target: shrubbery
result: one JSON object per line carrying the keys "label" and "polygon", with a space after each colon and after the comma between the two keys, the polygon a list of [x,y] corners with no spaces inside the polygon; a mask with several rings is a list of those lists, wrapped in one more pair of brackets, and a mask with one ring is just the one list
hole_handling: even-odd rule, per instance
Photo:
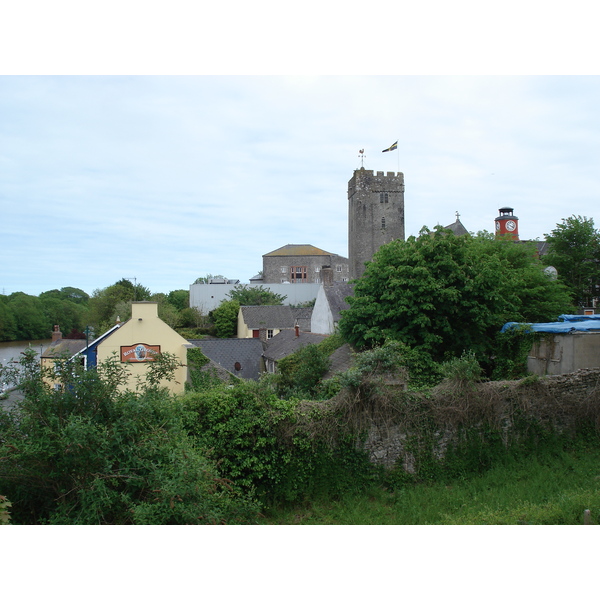
{"label": "shrubbery", "polygon": [[[3,414],[0,423],[0,489],[12,502],[11,517],[16,524],[182,524],[254,522],[260,506],[247,492],[241,492],[233,482],[223,478],[214,463],[183,427],[183,405],[159,387],[160,367],[139,393],[117,391],[122,375],[119,364],[110,363],[92,371],[62,369],[63,391],[57,391],[43,384],[39,372],[27,378],[24,399],[10,414]],[[30,372],[35,370],[31,364],[26,365]]]}

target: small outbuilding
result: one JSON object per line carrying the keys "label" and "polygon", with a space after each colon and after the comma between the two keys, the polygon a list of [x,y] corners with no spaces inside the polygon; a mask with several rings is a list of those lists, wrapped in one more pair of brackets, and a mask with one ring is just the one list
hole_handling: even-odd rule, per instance
{"label": "small outbuilding", "polygon": [[521,326],[526,326],[526,331],[541,334],[533,344],[527,359],[527,368],[530,373],[538,375],[557,375],[571,373],[580,369],[589,369],[600,368],[600,315],[561,315],[555,323],[506,323],[502,329],[503,332]]}

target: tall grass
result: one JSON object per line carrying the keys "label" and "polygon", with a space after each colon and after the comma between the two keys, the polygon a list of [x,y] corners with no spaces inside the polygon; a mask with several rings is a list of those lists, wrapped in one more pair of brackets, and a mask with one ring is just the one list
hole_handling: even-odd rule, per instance
{"label": "tall grass", "polygon": [[600,523],[600,449],[594,446],[570,451],[559,451],[505,463],[494,467],[483,474],[444,482],[407,484],[393,491],[378,486],[364,494],[329,502],[315,503],[270,512],[264,522],[271,524],[411,525],[474,524],[558,524],[568,525],[583,524],[583,512],[590,509],[592,525]]}

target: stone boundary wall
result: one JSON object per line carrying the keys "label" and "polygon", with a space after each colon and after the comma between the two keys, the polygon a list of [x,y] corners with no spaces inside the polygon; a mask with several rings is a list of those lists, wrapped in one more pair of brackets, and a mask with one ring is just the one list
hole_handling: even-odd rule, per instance
{"label": "stone boundary wall", "polygon": [[[500,430],[507,446],[514,437],[513,420],[515,416],[515,408],[524,415],[532,418],[543,426],[565,432],[574,431],[582,419],[592,422],[600,429],[600,416],[594,406],[600,406],[600,402],[593,405],[592,401],[600,399],[600,368],[594,369],[582,369],[569,374],[549,376],[536,379],[530,378],[517,381],[490,382],[477,384],[474,397],[493,399],[487,406],[488,414],[493,414],[494,426]],[[416,458],[407,447],[407,441],[414,436],[414,432],[406,430],[401,424],[387,423],[372,423],[363,447],[368,452],[371,463],[389,468],[400,465],[409,473],[414,473]],[[442,424],[434,436],[433,454],[439,459],[443,458],[447,448],[457,440],[458,427]],[[443,387],[432,390],[434,398],[443,394]],[[484,424],[480,422],[470,426],[479,427]],[[446,405],[451,405],[453,401],[449,398]]]}

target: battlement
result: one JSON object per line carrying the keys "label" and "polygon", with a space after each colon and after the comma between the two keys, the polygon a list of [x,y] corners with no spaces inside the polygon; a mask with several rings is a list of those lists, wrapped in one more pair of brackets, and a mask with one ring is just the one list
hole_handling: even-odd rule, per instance
{"label": "battlement", "polygon": [[403,180],[404,176],[403,172],[389,172],[385,173],[382,171],[377,171],[376,173],[372,170],[367,170],[363,168],[354,170],[354,177],[378,177],[399,178]]}

